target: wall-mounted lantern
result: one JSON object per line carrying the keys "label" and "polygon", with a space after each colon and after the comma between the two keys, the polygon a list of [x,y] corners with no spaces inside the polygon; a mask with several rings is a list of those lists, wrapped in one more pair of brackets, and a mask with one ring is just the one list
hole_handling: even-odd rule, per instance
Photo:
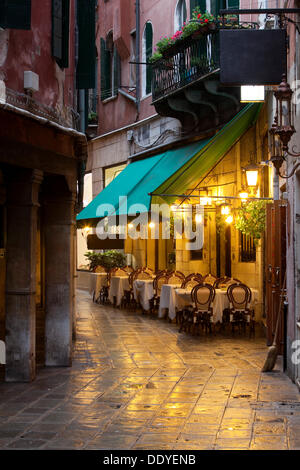
{"label": "wall-mounted lantern", "polygon": [[296,131],[293,123],[292,100],[293,91],[291,89],[287,81],[285,73],[282,78],[282,81],[274,93],[276,100],[276,113],[272,127],[269,131],[270,139],[270,146],[271,160],[276,170],[277,174],[284,178],[288,178],[292,176],[300,165],[300,163],[298,163],[294,166],[290,175],[284,175],[280,174],[280,169],[285,159],[285,154],[298,158],[300,153],[291,152],[289,149],[289,143],[291,138]]}
{"label": "wall-mounted lantern", "polygon": [[255,163],[251,163],[245,167],[244,170],[245,170],[247,186],[249,189],[254,191],[258,184],[258,182],[259,166]]}

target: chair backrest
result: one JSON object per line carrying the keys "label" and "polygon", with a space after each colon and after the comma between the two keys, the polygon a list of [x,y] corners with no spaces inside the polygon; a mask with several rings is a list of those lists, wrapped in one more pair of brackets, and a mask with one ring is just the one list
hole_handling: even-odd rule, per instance
{"label": "chair backrest", "polygon": [[155,291],[155,295],[158,296],[160,296],[161,290],[163,284],[167,284],[167,279],[168,277],[166,273],[163,273],[157,276],[156,277],[153,282],[153,286]]}
{"label": "chair backrest", "polygon": [[247,310],[251,301],[252,294],[250,289],[247,285],[240,283],[234,283],[229,286],[227,290],[227,294],[230,304],[231,309],[239,311],[243,311]]}
{"label": "chair backrest", "polygon": [[95,268],[94,272],[97,273],[106,273],[106,270],[103,266],[99,265]]}
{"label": "chair backrest", "polygon": [[140,269],[136,271],[134,276],[134,280],[138,279],[143,280],[152,279],[152,274],[149,272],[143,269]]}
{"label": "chair backrest", "polygon": [[149,273],[153,276],[154,274],[154,270],[148,267],[144,267],[146,268],[142,268],[144,272],[148,272]]}
{"label": "chair backrest", "polygon": [[126,266],[123,268],[128,274],[129,272],[129,274],[133,272],[134,270],[132,266]]}
{"label": "chair backrest", "polygon": [[175,272],[171,272],[167,277],[167,284],[176,284],[181,285],[185,278],[184,274],[178,271],[173,271]]}
{"label": "chair backrest", "polygon": [[217,280],[216,276],[214,276],[214,275],[210,273],[206,275],[203,278],[203,282],[207,284],[209,284],[213,286],[214,286],[215,281]]}
{"label": "chair backrest", "polygon": [[188,289],[192,288],[191,289],[195,286],[203,282],[202,276],[201,275],[197,273],[197,274],[194,273],[189,275],[183,280],[181,287],[182,288]]}
{"label": "chair backrest", "polygon": [[239,283],[241,284],[241,281],[237,280],[239,279],[231,278],[226,276],[224,277],[218,278],[215,282],[214,286],[215,288],[219,288],[223,285],[227,287],[229,287],[229,285]]}
{"label": "chair backrest", "polygon": [[211,310],[211,305],[215,297],[215,290],[214,288],[211,284],[203,283],[194,287],[191,294],[192,295],[192,299],[194,303],[197,310],[200,311],[207,312]]}
{"label": "chair backrest", "polygon": [[133,270],[133,271],[129,273],[128,280],[128,284],[129,282],[130,289],[133,289],[133,281],[135,280],[135,276],[137,271]]}
{"label": "chair backrest", "polygon": [[112,277],[119,276],[124,276],[128,275],[128,274],[124,268],[115,267],[117,268],[113,268],[110,272],[110,276]]}

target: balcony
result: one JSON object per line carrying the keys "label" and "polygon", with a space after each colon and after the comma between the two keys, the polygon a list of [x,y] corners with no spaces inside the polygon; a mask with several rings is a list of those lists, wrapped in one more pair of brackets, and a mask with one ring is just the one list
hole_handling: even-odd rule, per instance
{"label": "balcony", "polygon": [[214,129],[230,120],[241,108],[239,97],[239,87],[225,87],[221,85],[219,80],[220,62],[219,30],[217,29],[207,34],[190,37],[177,44],[175,44],[169,48],[163,58],[152,64],[152,103],[159,115],[174,117],[180,120],[184,130],[190,132],[193,128],[196,132]]}
{"label": "balcony", "polygon": [[29,95],[28,94],[20,93],[12,89],[6,88],[5,91],[4,102],[13,106],[17,108],[25,110],[30,113],[56,123],[62,126],[71,128],[79,130],[79,114],[73,109],[69,107],[64,106],[60,109],[56,109],[38,101]]}

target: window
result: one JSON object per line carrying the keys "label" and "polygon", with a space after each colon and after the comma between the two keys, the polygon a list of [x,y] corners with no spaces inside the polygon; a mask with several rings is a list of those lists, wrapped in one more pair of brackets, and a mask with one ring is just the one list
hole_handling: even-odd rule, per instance
{"label": "window", "polygon": [[183,25],[184,22],[186,21],[187,17],[186,3],[185,0],[178,0],[177,5],[175,10],[175,14],[174,27],[175,32],[180,29]]}
{"label": "window", "polygon": [[52,0],[52,55],[55,59],[60,67],[64,68],[68,67],[69,53],[69,20],[70,4],[69,0]]}
{"label": "window", "polygon": [[[147,22],[144,29],[142,45],[142,62],[147,62],[152,55],[153,51],[153,30],[151,22]],[[143,65],[142,68],[142,96],[145,96],[151,93],[152,85],[152,70],[151,66]]]}
{"label": "window", "polygon": [[113,32],[111,31],[107,36],[105,41],[102,37],[101,40],[101,72],[101,100],[103,101],[114,96],[118,95],[118,90],[120,86],[121,68],[121,63],[119,55],[115,46],[113,42]]}
{"label": "window", "polygon": [[253,238],[244,234],[240,232],[240,261],[243,262],[255,262],[256,260],[256,249],[255,245],[254,240]]}
{"label": "window", "polygon": [[126,166],[126,164],[120,164],[122,165],[117,165],[105,168],[104,169],[104,187],[108,186],[116,177],[120,173],[121,173]]}
{"label": "window", "polygon": [[192,18],[192,13],[195,8],[198,7],[199,7],[202,13],[205,13],[205,11],[209,11],[210,7],[210,0],[208,0],[208,4],[207,6],[206,0],[190,0],[190,15]]}
{"label": "window", "polygon": [[78,49],[77,78],[77,89],[91,89],[95,88],[95,73],[96,51],[95,40],[96,30],[95,26],[96,18],[96,7],[95,0],[77,0],[77,17],[78,39]]}
{"label": "window", "polygon": [[133,31],[131,34],[131,46],[130,63],[130,74],[129,81],[130,87],[135,88],[136,86],[136,65],[134,62],[136,62],[136,31]]}
{"label": "window", "polygon": [[210,10],[213,15],[217,17],[219,15],[219,11],[222,9],[235,9],[239,8],[239,0],[210,0],[211,6]]}
{"label": "window", "polygon": [[0,27],[3,28],[25,30],[31,30],[31,0],[0,0]]}

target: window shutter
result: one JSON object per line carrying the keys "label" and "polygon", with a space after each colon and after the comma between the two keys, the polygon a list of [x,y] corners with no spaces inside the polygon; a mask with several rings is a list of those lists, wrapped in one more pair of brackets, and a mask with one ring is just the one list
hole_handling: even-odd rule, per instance
{"label": "window shutter", "polygon": [[78,53],[77,76],[77,89],[88,89],[95,88],[95,63],[96,59],[95,50],[95,0],[77,0],[77,16],[78,38]]}
{"label": "window shutter", "polygon": [[[148,62],[150,57],[152,56],[153,50],[153,31],[151,23],[146,23],[146,62]],[[146,68],[146,94],[147,94],[151,93],[152,85],[152,67],[147,65]]]}
{"label": "window shutter", "polygon": [[239,0],[227,0],[227,8],[230,9],[239,9]]}
{"label": "window shutter", "polygon": [[70,5],[69,0],[52,0],[52,54],[53,56],[61,67],[68,67],[69,51],[69,17]]}
{"label": "window shutter", "polygon": [[14,29],[27,30],[31,30],[31,0],[0,0],[0,26],[3,28]]}
{"label": "window shutter", "polygon": [[115,46],[114,51],[113,62],[114,82],[114,96],[118,94],[118,92],[121,82],[121,64],[120,57],[116,48]]}
{"label": "window shutter", "polygon": [[111,78],[110,57],[110,53],[106,48],[106,44],[105,40],[101,37],[100,44],[100,66],[101,68],[100,72],[101,82],[101,99],[102,101],[110,97],[111,97],[112,92],[111,87]]}
{"label": "window shutter", "polygon": [[220,9],[225,9],[226,7],[226,0],[212,0],[211,3],[211,14],[218,18],[219,14]]}

